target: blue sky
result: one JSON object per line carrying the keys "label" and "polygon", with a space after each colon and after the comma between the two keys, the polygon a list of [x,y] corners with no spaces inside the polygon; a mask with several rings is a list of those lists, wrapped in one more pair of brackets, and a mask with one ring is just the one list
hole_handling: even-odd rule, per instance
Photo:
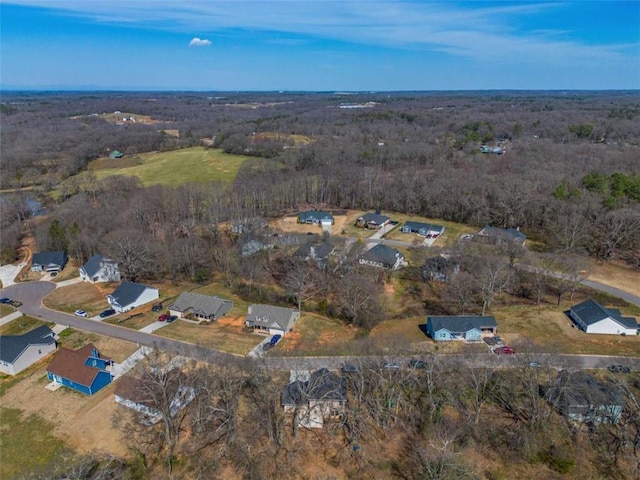
{"label": "blue sky", "polygon": [[413,0],[407,1],[225,0],[0,0],[0,86],[5,89],[219,90],[289,90],[330,91],[540,89],[640,89],[640,1],[493,1],[437,2]]}

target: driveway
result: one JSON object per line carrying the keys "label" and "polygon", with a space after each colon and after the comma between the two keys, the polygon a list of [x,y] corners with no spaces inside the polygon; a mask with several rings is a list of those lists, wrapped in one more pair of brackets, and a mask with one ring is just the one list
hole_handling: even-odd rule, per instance
{"label": "driveway", "polygon": [[0,280],[2,283],[3,288],[16,284],[15,279],[22,269],[27,263],[21,263],[17,265],[10,264],[1,266],[0,269]]}

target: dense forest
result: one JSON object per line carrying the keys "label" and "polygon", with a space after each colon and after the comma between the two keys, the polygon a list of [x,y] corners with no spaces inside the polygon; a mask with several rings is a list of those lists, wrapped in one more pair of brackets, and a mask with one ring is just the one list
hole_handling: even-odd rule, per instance
{"label": "dense forest", "polygon": [[[125,279],[149,282],[164,280],[203,283],[216,276],[246,301],[296,306],[351,324],[367,332],[387,316],[486,313],[505,295],[531,305],[572,297],[592,260],[621,262],[640,272],[640,95],[636,92],[546,92],[376,93],[7,93],[2,94],[0,261],[15,261],[25,237],[33,238],[39,250],[65,250],[80,264],[98,251],[118,261]],[[425,369],[389,373],[364,363],[348,380],[348,412],[322,433],[291,428],[279,407],[280,374],[256,365],[190,366],[183,381],[206,387],[179,419],[150,427],[137,418],[120,418],[118,426],[128,433],[134,460],[89,457],[60,464],[66,478],[298,478],[506,479],[518,476],[502,467],[510,463],[525,478],[537,469],[539,478],[632,478],[640,473],[640,385],[636,374],[626,377],[608,376],[628,406],[620,423],[576,427],[558,415],[552,400],[540,395],[539,387],[555,382],[556,372],[524,366],[508,371],[443,363],[432,357]],[[470,225],[521,229],[529,238],[528,248],[458,242],[429,254],[445,253],[461,272],[439,285],[431,283],[424,249],[407,249],[409,267],[392,274],[354,265],[361,245],[335,235],[336,252],[327,264],[312,266],[295,252],[307,242],[329,241],[321,235],[284,234],[267,227],[267,220],[310,209],[396,212]],[[171,151],[198,146],[248,156],[233,181],[145,186],[136,177],[110,176],[98,178],[86,167],[118,149],[126,158],[146,152]],[[404,310],[391,312],[381,301],[382,290],[393,274],[401,280],[408,301]],[[158,375],[149,385],[161,403],[168,379]],[[49,213],[40,217],[29,205],[36,199]],[[114,111],[148,121],[113,120]],[[362,338],[362,353],[375,353]]]}

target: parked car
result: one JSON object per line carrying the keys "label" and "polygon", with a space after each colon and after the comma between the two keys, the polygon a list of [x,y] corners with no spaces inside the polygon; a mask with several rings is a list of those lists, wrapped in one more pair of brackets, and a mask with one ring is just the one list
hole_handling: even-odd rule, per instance
{"label": "parked car", "polygon": [[349,364],[344,364],[341,369],[342,372],[345,373],[357,373],[360,371],[359,370],[355,365]]}
{"label": "parked car", "polygon": [[4,298],[0,298],[0,304],[11,304],[12,302],[13,301],[9,298],[5,297]]}
{"label": "parked car", "polygon": [[542,365],[538,362],[532,361],[534,362],[529,362],[528,366],[534,368],[540,368],[541,366]]}
{"label": "parked car", "polygon": [[100,313],[99,316],[101,318],[105,318],[113,315],[117,312],[114,309],[110,308],[109,308]]}
{"label": "parked car", "polygon": [[516,353],[514,349],[511,347],[507,345],[505,345],[505,346],[494,349],[494,353],[497,355],[511,355]]}
{"label": "parked car", "polygon": [[81,317],[88,317],[88,313],[83,310],[82,310],[79,309],[74,312],[74,315]]}
{"label": "parked car", "polygon": [[170,318],[170,314],[166,313],[161,315],[157,318],[157,320],[163,322],[161,321],[166,321]]}
{"label": "parked car", "polygon": [[631,373],[631,368],[627,366],[616,364],[615,365],[611,365],[607,367],[607,370],[612,373],[623,373],[627,374]]}
{"label": "parked car", "polygon": [[17,300],[11,300],[9,303],[9,305],[11,305],[17,308],[23,305],[23,303]]}
{"label": "parked car", "polygon": [[282,337],[282,335],[278,334],[276,334],[271,338],[270,343],[275,346]]}
{"label": "parked car", "polygon": [[263,345],[262,347],[264,351],[266,351],[272,348],[273,348],[274,344],[268,342],[264,344]]}
{"label": "parked car", "polygon": [[157,312],[161,311],[163,307],[162,303],[155,303],[157,304],[153,304],[152,309],[153,312]]}
{"label": "parked car", "polygon": [[386,369],[391,369],[393,370],[400,369],[400,365],[394,362],[386,362],[383,364],[383,368]]}
{"label": "parked car", "polygon": [[408,364],[410,368],[417,369],[424,369],[427,367],[427,363],[425,361],[418,359],[411,359]]}
{"label": "parked car", "polygon": [[178,318],[176,315],[172,315],[165,321],[168,323],[170,323],[174,321]]}

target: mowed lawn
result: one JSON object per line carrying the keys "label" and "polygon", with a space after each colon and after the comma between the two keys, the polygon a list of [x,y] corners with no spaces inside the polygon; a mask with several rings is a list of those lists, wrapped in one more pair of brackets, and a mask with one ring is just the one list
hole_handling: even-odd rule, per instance
{"label": "mowed lawn", "polygon": [[235,178],[240,166],[251,157],[228,154],[218,149],[206,149],[202,147],[195,147],[185,149],[163,152],[141,154],[119,160],[103,159],[96,160],[89,165],[89,169],[99,179],[113,175],[137,176],[145,186],[160,184],[173,187],[187,183],[201,183],[213,181],[232,182]]}

